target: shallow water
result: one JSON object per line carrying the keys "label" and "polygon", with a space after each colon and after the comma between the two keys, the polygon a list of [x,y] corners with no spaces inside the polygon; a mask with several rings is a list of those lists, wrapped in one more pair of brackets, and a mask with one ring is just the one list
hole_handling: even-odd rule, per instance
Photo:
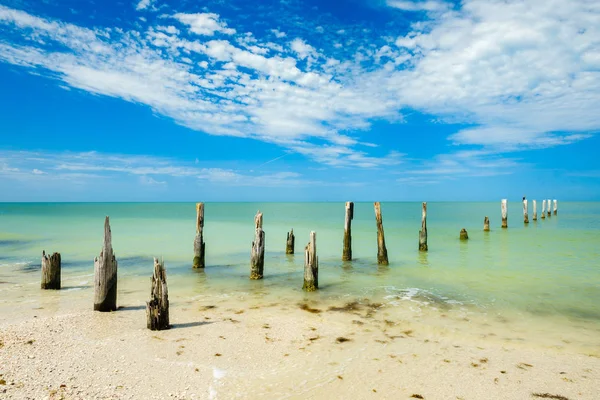
{"label": "shallow water", "polygon": [[[68,310],[70,301],[92,299],[93,258],[98,255],[102,242],[104,215],[110,215],[114,248],[119,264],[119,298],[142,304],[149,291],[148,277],[153,273],[152,257],[163,257],[167,267],[172,304],[220,299],[244,303],[258,302],[309,303],[326,306],[361,299],[396,307],[397,317],[414,317],[416,312],[428,316],[431,326],[447,329],[453,319],[440,319],[439,315],[455,315],[454,321],[461,321],[460,331],[479,335],[491,329],[480,329],[482,324],[492,324],[494,330],[516,331],[521,339],[541,343],[540,335],[547,337],[549,347],[558,342],[576,344],[578,351],[595,353],[600,343],[600,287],[600,203],[559,203],[559,215],[533,221],[530,199],[530,225],[523,225],[521,202],[509,203],[509,229],[500,229],[500,203],[428,203],[428,253],[418,252],[418,232],[420,228],[421,203],[382,203],[382,212],[390,266],[377,266],[376,228],[372,203],[356,203],[352,228],[354,261],[341,262],[344,211],[344,203],[206,203],[205,211],[206,270],[191,270],[195,229],[195,205],[190,203],[122,203],[0,204],[0,311],[8,317],[20,309],[42,307],[45,300],[60,296],[60,301],[50,301],[56,312]],[[253,218],[259,208],[263,213],[266,236],[265,280],[253,281],[248,280],[250,247],[253,237]],[[39,287],[41,250],[60,252],[63,260],[63,291],[59,294],[40,293]],[[303,249],[311,230],[317,231],[320,291],[312,294],[302,293]],[[292,227],[296,236],[296,256],[284,255],[286,233]],[[483,217],[490,216],[492,232],[482,232]],[[461,227],[469,231],[469,242],[461,242],[458,238]]]}

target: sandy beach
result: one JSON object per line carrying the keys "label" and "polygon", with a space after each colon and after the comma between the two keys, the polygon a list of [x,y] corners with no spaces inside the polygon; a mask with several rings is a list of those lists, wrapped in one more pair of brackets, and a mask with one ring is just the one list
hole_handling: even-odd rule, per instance
{"label": "sandy beach", "polygon": [[[361,298],[338,304],[324,302],[268,303],[255,296],[244,300],[226,297],[178,302],[172,295],[171,316],[172,329],[165,331],[149,331],[145,325],[145,311],[141,292],[121,292],[120,310],[109,313],[93,312],[87,299],[92,289],[50,293],[44,307],[24,309],[0,321],[0,392],[5,399],[260,399],[353,399],[372,398],[391,399],[412,398],[435,399],[597,399],[600,379],[600,358],[598,354],[585,354],[563,341],[552,346],[534,345],[519,335],[510,324],[491,324],[480,316],[419,307],[407,302],[406,307],[392,307]],[[72,304],[57,311],[51,305],[61,297],[70,296]]]}

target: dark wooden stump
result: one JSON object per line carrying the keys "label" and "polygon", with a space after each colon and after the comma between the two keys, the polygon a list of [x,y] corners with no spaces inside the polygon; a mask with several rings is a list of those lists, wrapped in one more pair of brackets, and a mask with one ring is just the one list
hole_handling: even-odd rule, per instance
{"label": "dark wooden stump", "polygon": [[528,210],[528,201],[527,199],[523,199],[523,210],[524,220],[524,224],[528,224],[529,223]]}
{"label": "dark wooden stump", "polygon": [[205,268],[205,243],[203,240],[204,212],[204,203],[197,203],[196,206],[197,213],[196,230],[196,235],[194,241],[194,251],[193,268]]}
{"label": "dark wooden stump", "polygon": [[462,228],[460,232],[460,240],[468,240],[468,234],[465,228]]}
{"label": "dark wooden stump", "polygon": [[379,265],[389,265],[388,256],[386,247],[385,242],[384,232],[381,213],[380,202],[375,202],[374,207],[376,219],[377,231],[377,239],[378,249],[377,260]]}
{"label": "dark wooden stump", "polygon": [[552,202],[551,199],[548,199],[547,202],[547,216],[550,217],[551,217],[552,213],[551,211],[553,210],[551,210],[552,206]]}
{"label": "dark wooden stump", "polygon": [[113,252],[111,240],[111,232],[108,215],[105,219],[104,230],[104,244],[99,257],[96,257],[94,261],[94,279],[95,285],[94,306],[94,310],[104,312],[117,310],[117,261]]}
{"label": "dark wooden stump", "polygon": [[490,231],[490,224],[488,216],[485,216],[484,221],[484,226],[483,230],[486,231]]}
{"label": "dark wooden stump", "polygon": [[428,251],[427,236],[427,222],[426,224],[427,216],[427,203],[423,201],[422,206],[422,224],[421,229],[419,232],[419,250],[422,251]]}
{"label": "dark wooden stump", "polygon": [[49,256],[43,251],[41,263],[42,271],[41,285],[41,289],[61,290],[61,258],[60,254],[56,252]]}
{"label": "dark wooden stump", "polygon": [[553,202],[553,214],[556,215],[557,215],[558,209],[557,205],[557,201],[556,198]]}
{"label": "dark wooden stump", "polygon": [[255,217],[255,238],[252,243],[251,256],[251,270],[250,279],[256,280],[263,278],[264,266],[265,238],[265,233],[262,228],[263,222],[263,215],[259,210]]}
{"label": "dark wooden stump", "polygon": [[533,221],[537,221],[538,217],[537,210],[537,201],[535,200],[531,201],[534,203],[532,204],[533,210]]}
{"label": "dark wooden stump", "polygon": [[294,254],[295,248],[295,237],[292,228],[291,231],[287,233],[286,248],[286,254]]}
{"label": "dark wooden stump", "polygon": [[346,202],[345,207],[345,222],[344,229],[343,248],[342,261],[352,261],[352,246],[351,227],[351,223],[353,216],[354,202]]}
{"label": "dark wooden stump", "polygon": [[318,288],[318,260],[316,246],[316,233],[313,231],[311,231],[310,236],[310,241],[305,248],[304,280],[303,290],[309,292],[316,291]]}
{"label": "dark wooden stump", "polygon": [[147,328],[151,330],[162,330],[169,329],[169,310],[168,291],[166,279],[166,271],[164,266],[164,262],[154,258],[154,272],[152,277],[150,301],[146,302],[147,324]]}

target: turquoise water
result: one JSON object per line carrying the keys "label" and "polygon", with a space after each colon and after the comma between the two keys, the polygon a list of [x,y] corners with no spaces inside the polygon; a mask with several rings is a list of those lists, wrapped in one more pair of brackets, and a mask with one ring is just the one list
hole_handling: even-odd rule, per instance
{"label": "turquoise water", "polygon": [[[319,266],[320,298],[348,298],[354,296],[388,299],[416,296],[432,303],[468,305],[483,310],[499,312],[506,310],[534,316],[558,316],[574,322],[600,323],[600,203],[559,203],[559,215],[533,222],[530,199],[530,225],[523,225],[521,202],[509,202],[508,229],[500,229],[500,203],[428,203],[429,253],[419,253],[418,246],[421,212],[421,203],[381,203],[390,266],[382,268],[376,264],[376,227],[372,203],[356,203],[353,224],[353,262],[341,262],[345,203],[206,203],[205,209],[206,270],[199,272],[191,269],[195,228],[195,205],[191,203],[39,203],[0,204],[0,283],[0,299],[12,283],[39,284],[39,267],[42,250],[62,253],[64,280],[72,276],[88,276],[83,280],[88,286],[94,259],[102,245],[104,215],[110,215],[114,248],[119,264],[119,277],[148,279],[152,272],[152,257],[164,257],[170,279],[169,290],[189,299],[198,294],[235,294],[258,290],[265,295],[273,292],[292,301],[302,299],[303,251],[311,230],[316,231]],[[248,280],[254,215],[258,209],[263,212],[266,237],[265,278],[261,283]],[[285,256],[286,233],[292,227],[296,235],[296,256]],[[492,232],[482,232],[484,215],[490,217]],[[469,230],[469,242],[458,240],[460,228]]]}

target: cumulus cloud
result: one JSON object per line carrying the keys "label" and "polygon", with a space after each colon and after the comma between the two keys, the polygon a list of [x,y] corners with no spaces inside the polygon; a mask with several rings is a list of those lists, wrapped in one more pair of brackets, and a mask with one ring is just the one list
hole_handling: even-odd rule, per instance
{"label": "cumulus cloud", "polygon": [[155,0],[140,0],[137,4],[136,6],[136,10],[144,10],[149,8],[150,7],[151,7]]}
{"label": "cumulus cloud", "polygon": [[178,13],[173,16],[176,19],[189,27],[190,32],[200,35],[213,36],[217,31],[226,35],[231,35],[236,33],[235,29],[228,28],[226,23],[219,21],[219,15],[214,13],[200,13],[192,14]]}

